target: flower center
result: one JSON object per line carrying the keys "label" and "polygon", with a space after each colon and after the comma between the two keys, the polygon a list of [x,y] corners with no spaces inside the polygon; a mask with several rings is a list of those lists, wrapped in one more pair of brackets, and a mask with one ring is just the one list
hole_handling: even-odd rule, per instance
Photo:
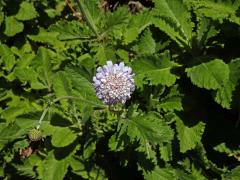
{"label": "flower center", "polygon": [[112,74],[106,77],[106,83],[104,84],[109,85],[110,89],[111,89],[116,92],[119,92],[123,90],[125,85],[126,85],[126,78],[125,78],[122,76],[116,74]]}

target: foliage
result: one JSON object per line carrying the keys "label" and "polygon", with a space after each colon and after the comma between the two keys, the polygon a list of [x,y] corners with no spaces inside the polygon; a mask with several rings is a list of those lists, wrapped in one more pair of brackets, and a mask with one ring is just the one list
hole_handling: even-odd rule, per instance
{"label": "foliage", "polygon": [[[240,56],[239,48],[240,36],[240,4],[238,0],[151,0],[132,1],[62,0],[26,0],[21,1],[1,0],[0,5],[0,155],[0,179],[42,179],[46,180],[77,179],[228,179],[240,179],[240,163],[239,134],[240,122],[239,116],[240,98],[239,92]],[[130,100],[125,105],[106,106],[97,98],[91,81],[97,67],[104,64],[108,60],[115,62],[123,62],[132,68],[135,75],[136,90]],[[41,131],[42,137],[31,142],[29,135],[35,127]]]}

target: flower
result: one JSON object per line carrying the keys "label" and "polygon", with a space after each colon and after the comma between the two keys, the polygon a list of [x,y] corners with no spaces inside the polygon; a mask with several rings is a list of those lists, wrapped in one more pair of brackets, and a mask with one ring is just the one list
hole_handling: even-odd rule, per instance
{"label": "flower", "polygon": [[96,94],[105,104],[110,105],[118,103],[120,103],[125,104],[126,100],[130,99],[132,92],[135,90],[134,79],[133,80],[134,75],[131,68],[127,66],[126,67],[122,61],[120,64],[113,64],[112,61],[107,61],[107,65],[105,65],[102,67],[98,67],[97,70],[96,76],[93,77],[93,84],[96,91]]}

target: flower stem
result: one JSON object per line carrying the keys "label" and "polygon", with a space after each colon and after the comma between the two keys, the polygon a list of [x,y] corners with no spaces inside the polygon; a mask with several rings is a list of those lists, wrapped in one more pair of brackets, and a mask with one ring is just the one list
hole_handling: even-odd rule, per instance
{"label": "flower stem", "polygon": [[44,118],[46,114],[50,108],[51,105],[49,105],[43,112],[38,122],[38,124],[36,128],[37,129],[39,129],[41,125],[42,121]]}

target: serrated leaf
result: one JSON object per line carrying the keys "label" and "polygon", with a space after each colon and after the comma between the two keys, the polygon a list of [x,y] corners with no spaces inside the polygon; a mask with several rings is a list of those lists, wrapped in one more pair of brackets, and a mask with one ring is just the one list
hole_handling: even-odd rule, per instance
{"label": "serrated leaf", "polygon": [[150,142],[154,143],[169,142],[172,140],[173,136],[173,132],[171,128],[158,116],[153,113],[150,113],[143,116],[138,116],[135,118],[128,121],[127,120],[128,126],[128,132],[127,132],[129,136],[133,141],[136,137],[137,139],[141,137],[148,140]]}
{"label": "serrated leaf", "polygon": [[227,147],[225,143],[222,143],[214,147],[214,150],[219,151],[217,152],[225,153],[229,156],[232,156],[240,154],[240,149],[235,148],[237,149],[231,149]]}
{"label": "serrated leaf", "polygon": [[97,1],[89,1],[84,0],[80,1],[77,1],[77,3],[79,7],[79,9],[83,17],[83,18],[86,22],[89,27],[97,37],[99,35],[98,32],[98,27],[95,25],[98,23],[98,19],[99,17],[100,11],[98,11]]}
{"label": "serrated leaf", "polygon": [[233,60],[228,64],[230,72],[229,79],[222,87],[217,90],[215,98],[215,101],[222,105],[222,107],[229,109],[230,109],[232,98],[232,94],[235,89],[235,88],[238,84],[238,82],[240,79],[239,75],[240,71],[240,59],[238,58]]}
{"label": "serrated leaf", "polygon": [[5,19],[5,27],[6,25],[5,29],[4,34],[11,37],[17,34],[18,33],[22,32],[24,28],[24,24],[23,23],[16,20],[14,16],[7,16]]}
{"label": "serrated leaf", "polygon": [[58,21],[58,22],[50,27],[50,31],[53,32],[57,32],[59,33],[57,37],[61,40],[66,40],[83,39],[90,39],[91,37],[91,35],[88,29],[84,28],[84,26],[78,21]]}
{"label": "serrated leaf", "polygon": [[90,101],[92,98],[96,99],[94,100],[96,103],[99,102],[96,98],[93,98],[96,97],[95,92],[95,91],[92,84],[89,80],[88,78],[90,78],[88,74],[84,71],[79,68],[74,68],[68,67],[67,69],[66,67],[66,72],[71,79],[72,84],[74,88],[72,89],[77,90],[74,92],[79,94],[77,95],[80,96],[84,97],[89,98]]}
{"label": "serrated leaf", "polygon": [[[58,98],[66,96],[71,96],[72,94],[72,86],[70,78],[67,74],[66,72],[62,71],[58,72],[54,77],[53,86],[53,91],[54,89],[55,94]],[[66,107],[67,107],[68,102],[67,104],[66,100],[61,100],[63,101],[60,101],[63,106]]]}
{"label": "serrated leaf", "polygon": [[235,167],[235,168],[230,171],[232,172],[227,173],[224,178],[224,180],[239,180],[240,174],[240,166],[239,166]]}
{"label": "serrated leaf", "polygon": [[190,40],[192,36],[192,30],[193,24],[191,21],[191,15],[189,11],[187,9],[184,4],[181,0],[163,0],[159,1],[155,0],[155,8],[153,12],[154,17],[153,20],[154,25],[171,37],[174,40],[181,46],[190,46]]}
{"label": "serrated leaf", "polygon": [[209,89],[213,89],[215,90],[220,88],[228,81],[229,77],[229,69],[228,65],[223,62],[223,61],[219,59],[216,59],[206,63],[202,63],[199,65],[189,68],[186,69],[187,75],[191,79],[192,83],[198,86],[199,87]]}
{"label": "serrated leaf", "polygon": [[186,180],[191,180],[194,178],[191,175],[187,174],[183,171],[179,169],[167,168],[162,168],[156,167],[154,170],[149,173],[144,173],[144,178],[147,180],[161,180],[159,179],[164,180],[177,179]]}
{"label": "serrated leaf", "polygon": [[15,17],[19,20],[25,21],[26,20],[30,20],[35,18],[39,15],[38,14],[33,4],[34,3],[31,3],[23,1],[20,5],[20,8],[18,12]]}
{"label": "serrated leaf", "polygon": [[198,143],[200,143],[202,136],[204,132],[205,127],[205,123],[201,122],[201,121],[199,122],[195,125],[190,127],[184,124],[184,123],[181,119],[177,117],[176,120],[176,127],[178,135],[177,135],[180,145],[180,152],[184,153],[189,150],[194,149]]}
{"label": "serrated leaf", "polygon": [[237,15],[237,10],[240,6],[240,5],[239,1],[224,0],[220,0],[216,2],[208,0],[204,0],[206,1],[194,1],[190,2],[192,3],[197,14],[202,15],[203,15],[206,17],[212,18],[213,20],[217,20],[221,23],[223,23],[224,20],[228,20],[231,22],[238,24],[240,24],[240,19]]}
{"label": "serrated leaf", "polygon": [[170,86],[174,84],[177,78],[177,76],[171,73],[171,69],[176,65],[175,63],[170,61],[169,57],[164,57],[152,56],[148,57],[137,59],[133,62],[133,68],[134,72],[136,75],[136,85],[140,87],[142,86],[143,82],[144,79],[149,81],[154,85],[162,84],[163,85]]}
{"label": "serrated leaf", "polygon": [[169,111],[173,111],[175,110],[179,111],[183,110],[182,104],[181,100],[182,102],[182,98],[180,97],[170,97],[162,100],[161,101],[157,106],[158,109],[162,109],[166,112]]}
{"label": "serrated leaf", "polygon": [[2,149],[5,144],[9,143],[18,138],[21,138],[25,136],[25,132],[24,132],[25,130],[20,128],[15,122],[14,124],[10,124],[8,125],[4,124],[0,124],[0,150]]}
{"label": "serrated leaf", "polygon": [[152,34],[150,30],[146,30],[141,37],[137,46],[134,47],[134,50],[137,51],[138,54],[143,55],[147,55],[155,53],[156,49],[156,45],[155,41],[152,36]]}
{"label": "serrated leaf", "polygon": [[113,12],[106,13],[106,17],[104,19],[104,25],[103,29],[104,33],[111,31],[120,29],[124,27],[128,22],[129,12],[127,7],[119,7],[118,9]]}
{"label": "serrated leaf", "polygon": [[47,88],[48,86],[49,91],[51,90],[52,80],[52,68],[51,61],[49,53],[47,49],[42,47],[39,47],[37,54],[33,62],[33,65],[37,71],[38,75],[38,77],[43,83]]}
{"label": "serrated leaf", "polygon": [[41,43],[44,43],[52,45],[54,47],[59,51],[63,50],[65,48],[64,46],[64,42],[62,42],[59,40],[58,39],[59,33],[57,32],[49,32],[43,29],[40,29],[39,33],[36,35],[27,35],[27,37],[33,41]]}
{"label": "serrated leaf", "polygon": [[76,133],[72,132],[69,128],[65,127],[55,127],[54,130],[53,134],[52,132],[52,137],[51,141],[53,146],[58,147],[64,147],[69,145],[74,142],[77,137]]}
{"label": "serrated leaf", "polygon": [[129,20],[129,24],[126,28],[126,29],[123,34],[123,40],[125,44],[128,44],[132,42],[137,39],[138,35],[147,27],[152,24],[151,19],[151,12],[149,11],[144,11],[140,13],[139,13],[136,15],[132,16],[130,22]]}
{"label": "serrated leaf", "polygon": [[115,59],[115,53],[113,47],[111,46],[98,45],[97,50],[96,48],[96,53],[95,58],[99,63],[99,65],[103,65],[105,64],[107,60],[111,59]]}
{"label": "serrated leaf", "polygon": [[154,145],[165,142],[169,142],[172,140],[173,136],[173,132],[171,128],[158,116],[153,113],[152,113],[147,114],[142,116],[138,116],[130,120],[126,121],[127,125],[128,126],[123,126],[123,128],[127,128],[127,134],[130,138],[131,141],[139,141],[140,146],[139,146],[138,150],[145,153],[147,156],[147,158],[151,158],[152,159],[156,162],[156,155],[154,150],[153,149],[152,145]]}
{"label": "serrated leaf", "polygon": [[[32,68],[28,67],[24,68],[16,67],[14,70],[14,74],[18,79],[24,83],[26,83],[26,82],[30,83],[30,85],[32,89],[45,89],[46,87],[45,85],[40,82],[39,83],[38,76],[38,75],[36,71]],[[31,77],[30,75],[31,73]]]}
{"label": "serrated leaf", "polygon": [[205,17],[200,16],[199,18],[198,16],[198,23],[196,35],[196,38],[198,42],[197,42],[199,47],[201,48],[205,47],[203,48],[207,48],[209,47],[205,46],[209,39],[217,35],[220,31],[221,30],[218,30],[212,25],[211,20]]}
{"label": "serrated leaf", "polygon": [[232,93],[235,87],[231,82],[226,82],[228,83],[225,83],[223,87],[217,90],[215,98],[215,101],[221,105],[221,106],[225,108],[230,109],[230,107],[232,99]]}
{"label": "serrated leaf", "polygon": [[168,143],[166,144],[162,143],[159,148],[160,152],[161,159],[162,159],[166,162],[171,161],[173,158],[172,143]]}
{"label": "serrated leaf", "polygon": [[15,57],[13,53],[10,48],[6,45],[4,44],[0,44],[0,54],[1,58],[0,59],[3,63],[4,65],[3,69],[6,69],[7,71],[11,71],[16,62],[15,61]]}

